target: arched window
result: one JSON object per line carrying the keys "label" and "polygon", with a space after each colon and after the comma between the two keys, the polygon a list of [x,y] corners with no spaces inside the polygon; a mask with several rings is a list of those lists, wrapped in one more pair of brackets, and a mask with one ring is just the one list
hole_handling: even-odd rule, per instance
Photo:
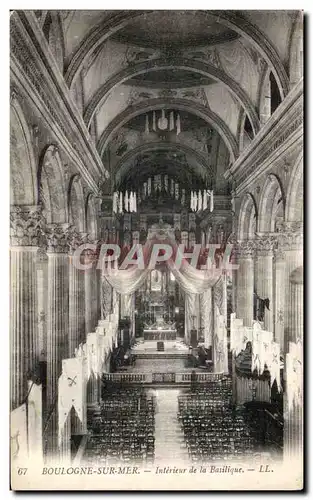
{"label": "arched window", "polygon": [[270,72],[270,82],[271,102],[271,116],[277,108],[281,102],[281,98],[278,86],[275,78],[272,72]]}

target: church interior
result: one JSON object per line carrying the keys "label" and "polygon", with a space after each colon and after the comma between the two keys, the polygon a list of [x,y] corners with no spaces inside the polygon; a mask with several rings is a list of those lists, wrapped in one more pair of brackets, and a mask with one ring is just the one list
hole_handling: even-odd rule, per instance
{"label": "church interior", "polygon": [[[44,464],[56,461],[82,466],[97,463],[105,467],[118,463],[142,465],[215,462],[265,457],[269,462],[302,453],[303,423],[303,24],[302,11],[248,11],[30,10],[12,12],[10,19],[10,351],[11,453],[13,463],[39,457]],[[171,242],[173,249],[183,248],[184,264],[180,271],[160,257],[155,268],[133,271],[119,265],[132,248],[147,248],[151,242]],[[99,265],[102,245],[116,245],[122,250],[114,268]],[[199,263],[208,258],[218,273],[201,275]],[[83,270],[74,265],[77,250],[82,248]],[[221,254],[229,247],[229,266],[221,266]],[[190,262],[199,247],[199,258],[194,268]]]}

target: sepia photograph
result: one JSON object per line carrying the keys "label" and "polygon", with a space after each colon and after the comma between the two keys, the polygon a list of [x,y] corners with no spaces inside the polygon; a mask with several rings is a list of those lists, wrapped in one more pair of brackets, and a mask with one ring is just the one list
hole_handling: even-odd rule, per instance
{"label": "sepia photograph", "polygon": [[7,376],[10,387],[10,489],[14,491],[244,491],[302,491],[304,487],[304,380],[303,169],[303,10],[90,10],[87,3],[82,10],[13,10],[9,11],[10,149],[9,372]]}

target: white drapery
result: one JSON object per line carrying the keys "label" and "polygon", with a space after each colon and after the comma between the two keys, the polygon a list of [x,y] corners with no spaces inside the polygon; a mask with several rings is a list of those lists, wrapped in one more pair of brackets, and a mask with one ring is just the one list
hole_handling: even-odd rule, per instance
{"label": "white drapery", "polygon": [[262,375],[266,366],[271,375],[271,387],[276,379],[278,390],[281,388],[280,365],[280,349],[279,344],[273,341],[273,333],[262,329],[259,323],[255,322],[252,328],[246,327],[243,326],[243,320],[236,318],[236,313],[231,313],[231,324],[230,347],[236,357],[241,351],[245,350],[247,342],[251,342],[252,351],[251,370],[252,374],[256,370],[258,375]]}
{"label": "white drapery", "polygon": [[28,452],[27,429],[27,413],[26,404],[22,404],[22,405],[11,412],[10,419],[10,437],[11,441],[10,445],[11,455],[12,464],[17,465],[24,467],[27,462],[28,458]]}
{"label": "white drapery", "polygon": [[289,342],[289,351],[286,356],[286,380],[287,394],[288,408],[289,412],[295,407],[300,407],[303,403],[303,348],[302,344],[299,340],[297,343]]}
{"label": "white drapery", "polygon": [[38,461],[42,460],[43,455],[42,444],[42,386],[29,381],[28,384],[29,389],[29,393],[27,402],[28,408],[28,439],[29,451],[30,457],[34,457]]}
{"label": "white drapery", "polygon": [[[106,262],[102,274],[104,279],[121,295],[133,293],[141,287],[152,270],[148,268],[147,264],[150,260],[152,250],[154,242],[159,243],[161,242],[151,240],[146,243],[142,250],[145,265],[143,269],[139,269],[137,265],[132,265],[125,269],[118,269],[118,264],[116,260],[112,262]],[[194,294],[200,294],[217,283],[221,276],[222,270],[217,269],[213,266],[208,269],[200,270],[193,266],[183,257],[180,266],[176,264],[176,259],[171,258],[163,262],[174,275],[178,283],[185,293]],[[163,244],[170,245],[173,251],[173,255],[177,255],[178,247],[175,241],[171,239],[161,240]]]}

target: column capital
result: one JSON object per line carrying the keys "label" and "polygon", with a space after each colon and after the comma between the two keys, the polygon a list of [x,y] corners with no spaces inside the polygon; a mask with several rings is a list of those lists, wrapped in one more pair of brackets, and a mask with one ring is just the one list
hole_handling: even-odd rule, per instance
{"label": "column capital", "polygon": [[269,234],[264,234],[266,235],[258,235],[257,239],[255,241],[255,246],[257,253],[258,256],[272,256],[273,252],[277,245],[277,240],[274,236]]}
{"label": "column capital", "polygon": [[291,232],[279,233],[277,237],[279,246],[285,251],[294,250],[298,250],[302,251],[303,249],[303,232],[295,231]]}
{"label": "column capital", "polygon": [[38,205],[32,206],[10,206],[10,240],[11,246],[32,247],[40,246],[42,243],[44,234],[43,230],[45,222],[42,212],[42,208]]}
{"label": "column capital", "polygon": [[88,243],[88,233],[82,232],[77,231],[74,227],[73,229],[69,230],[68,243],[68,250],[70,255],[73,255],[75,251],[76,251],[78,247],[86,243]]}
{"label": "column capital", "polygon": [[239,258],[253,258],[255,253],[255,241],[253,240],[241,240],[236,246],[236,254],[237,252]]}
{"label": "column capital", "polygon": [[301,221],[282,221],[276,224],[276,231],[279,233],[303,233],[303,222]]}
{"label": "column capital", "polygon": [[47,225],[46,230],[47,253],[54,254],[61,253],[67,253],[69,249],[69,240],[71,232],[70,224],[66,223],[55,223]]}

